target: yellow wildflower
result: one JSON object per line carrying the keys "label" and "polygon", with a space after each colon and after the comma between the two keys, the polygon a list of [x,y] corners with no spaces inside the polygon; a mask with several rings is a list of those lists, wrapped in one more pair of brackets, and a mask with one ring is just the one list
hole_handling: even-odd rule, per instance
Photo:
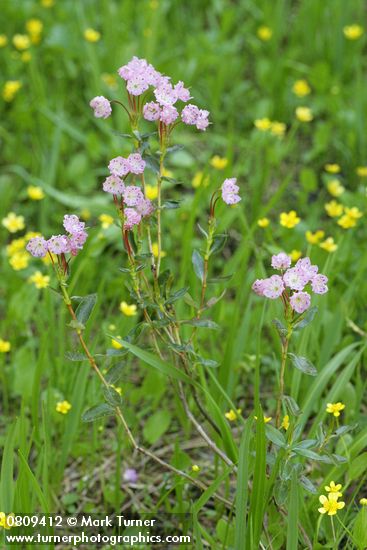
{"label": "yellow wildflower", "polygon": [[60,413],[65,415],[69,412],[72,407],[72,406],[68,401],[64,400],[65,401],[58,402],[56,405],[56,411]]}
{"label": "yellow wildflower", "polygon": [[336,243],[334,241],[333,237],[328,237],[326,240],[319,244],[320,248],[321,248],[330,253],[334,252],[336,251],[338,247]]}
{"label": "yellow wildflower", "polygon": [[113,89],[117,89],[118,86],[117,81],[117,77],[113,74],[107,73],[103,73],[101,76],[101,77],[103,81],[109,88]]}
{"label": "yellow wildflower", "polygon": [[41,234],[40,232],[28,231],[24,236],[25,241],[27,242],[31,239],[42,235]]}
{"label": "yellow wildflower", "polygon": [[259,130],[264,131],[270,130],[272,123],[270,119],[266,117],[265,118],[257,119],[254,122],[255,127]]}
{"label": "yellow wildflower", "polygon": [[158,187],[159,186],[155,185],[146,184],[145,188],[145,192],[146,198],[148,198],[150,200],[155,200],[158,196]]}
{"label": "yellow wildflower", "polygon": [[22,86],[21,82],[17,80],[9,80],[11,81],[6,81],[3,87],[2,94],[3,99],[8,102],[11,102],[14,98],[17,93]]}
{"label": "yellow wildflower", "polygon": [[119,386],[115,386],[114,384],[110,384],[111,387],[120,395],[122,395],[122,388]]}
{"label": "yellow wildflower", "polygon": [[34,44],[38,44],[40,41],[43,28],[43,24],[41,20],[34,18],[32,18],[26,22],[26,29],[28,33],[30,36],[31,42]]}
{"label": "yellow wildflower", "polygon": [[47,275],[43,275],[40,271],[36,271],[28,280],[30,283],[34,283],[34,284],[37,289],[41,289],[49,287],[48,286],[50,281],[50,277]]}
{"label": "yellow wildflower", "polygon": [[41,200],[45,198],[45,195],[42,188],[38,186],[36,186],[30,185],[32,186],[28,186],[27,191],[28,197],[32,200]]}
{"label": "yellow wildflower", "polygon": [[9,517],[15,518],[13,513],[7,515],[3,512],[0,512],[0,527],[1,527],[7,530],[11,529],[13,527],[14,523],[13,521],[9,522]]}
{"label": "yellow wildflower", "polygon": [[361,166],[356,168],[356,174],[360,177],[367,177],[367,166]]}
{"label": "yellow wildflower", "polygon": [[351,25],[345,26],[343,29],[344,36],[349,40],[356,40],[362,36],[364,32],[364,31],[363,27],[357,24],[353,24]]}
{"label": "yellow wildflower", "polygon": [[192,185],[194,188],[198,188],[202,185],[206,188],[209,184],[209,176],[204,174],[205,173],[201,171],[197,171],[199,172],[196,172],[192,180]]}
{"label": "yellow wildflower", "polygon": [[342,403],[342,402],[339,402],[335,403],[328,403],[327,405],[326,412],[332,414],[333,414],[334,417],[338,417],[340,416],[340,412],[345,409],[345,404]]}
{"label": "yellow wildflower", "polygon": [[[111,340],[111,344],[114,349],[119,349],[123,348],[123,345],[119,342],[113,338]],[[121,337],[122,336],[118,335],[117,338],[121,339]]]}
{"label": "yellow wildflower", "polygon": [[289,415],[285,415],[281,424],[281,427],[285,429],[287,431],[289,427],[290,424],[289,419]]}
{"label": "yellow wildflower", "polygon": [[0,34],[0,48],[6,46],[8,42],[8,39],[6,35],[4,34]]}
{"label": "yellow wildflower", "polygon": [[338,496],[334,493],[330,493],[328,496],[322,495],[319,497],[319,500],[322,505],[318,510],[322,515],[327,513],[330,517],[336,514],[338,510],[344,508],[345,502],[337,500]]}
{"label": "yellow wildflower", "polygon": [[42,6],[46,8],[50,8],[55,4],[55,0],[41,0],[41,2]]}
{"label": "yellow wildflower", "polygon": [[12,39],[13,44],[15,48],[21,51],[29,48],[31,44],[29,36],[24,34],[15,34]]}
{"label": "yellow wildflower", "polygon": [[271,28],[267,26],[263,25],[257,29],[257,36],[263,41],[268,41],[272,38],[273,32]]}
{"label": "yellow wildflower", "polygon": [[128,304],[124,301],[123,300],[120,304],[120,310],[124,315],[128,316],[132,316],[136,315],[137,311],[137,306],[134,304]]}
{"label": "yellow wildflower", "polygon": [[310,94],[311,93],[311,89],[308,83],[305,79],[301,79],[296,81],[293,85],[292,90],[294,94],[301,98]]}
{"label": "yellow wildflower", "polygon": [[198,472],[200,471],[200,467],[196,464],[193,464],[191,469],[192,469],[193,472]]}
{"label": "yellow wildflower", "polygon": [[280,137],[284,136],[286,129],[286,124],[281,122],[276,121],[272,121],[274,122],[271,122],[270,130],[273,135]]}
{"label": "yellow wildflower", "polygon": [[296,113],[295,111],[296,117],[297,119],[302,122],[309,122],[313,120],[313,116],[312,111],[310,108],[301,106],[296,108]]}
{"label": "yellow wildflower", "polygon": [[300,259],[302,255],[302,252],[296,249],[293,249],[289,254],[293,262],[299,261],[297,260]]}
{"label": "yellow wildflower", "polygon": [[268,227],[270,223],[270,221],[267,217],[263,217],[263,218],[258,219],[257,224],[259,227],[264,228]]}
{"label": "yellow wildflower", "polygon": [[8,244],[6,248],[6,252],[7,256],[11,257],[13,255],[18,252],[23,251],[26,244],[26,239],[22,237],[18,239],[14,239]]}
{"label": "yellow wildflower", "polygon": [[242,411],[242,409],[237,409],[235,412],[232,408],[231,410],[225,413],[225,417],[230,421],[235,421],[241,413]]}
{"label": "yellow wildflower", "polygon": [[283,211],[280,215],[280,223],[282,226],[290,229],[295,227],[301,220],[300,219],[297,215],[296,211],[292,210],[287,213]]}
{"label": "yellow wildflower", "polygon": [[340,165],[339,165],[335,163],[327,163],[329,164],[325,164],[324,168],[326,172],[330,173],[331,174],[335,174],[340,173],[341,169]]}
{"label": "yellow wildflower", "polygon": [[346,214],[345,214],[337,221],[338,225],[344,229],[349,229],[355,227],[357,224],[357,220],[354,218]]}
{"label": "yellow wildflower", "polygon": [[101,37],[101,34],[97,31],[91,28],[87,28],[84,32],[84,37],[88,42],[95,43],[99,41]]}
{"label": "yellow wildflower", "polygon": [[[158,256],[158,244],[159,243],[156,242],[152,243],[152,250],[153,256],[157,258]],[[164,258],[166,256],[166,252],[162,250],[161,251],[161,258]]]}
{"label": "yellow wildflower", "polygon": [[311,244],[319,244],[322,239],[323,239],[325,234],[323,230],[319,230],[314,233],[313,233],[310,231],[306,231],[306,240]]}
{"label": "yellow wildflower", "polygon": [[104,229],[107,229],[111,225],[113,224],[114,218],[111,216],[107,214],[101,214],[98,218],[102,225],[103,230]]}
{"label": "yellow wildflower", "polygon": [[362,217],[363,214],[362,213],[357,207],[345,207],[345,214],[350,217],[354,219],[358,219]]}
{"label": "yellow wildflower", "polygon": [[24,252],[18,252],[12,255],[9,261],[9,263],[11,266],[15,271],[19,271],[24,269],[28,267],[29,262],[30,258],[29,254],[27,252],[23,251]]}
{"label": "yellow wildflower", "polygon": [[228,159],[223,157],[221,157],[218,155],[214,155],[210,161],[211,166],[216,169],[219,170],[223,170],[228,164]]}
{"label": "yellow wildflower", "polygon": [[330,194],[335,197],[338,197],[343,194],[345,190],[344,185],[343,187],[338,179],[331,179],[327,184],[327,189]]}
{"label": "yellow wildflower", "polygon": [[327,213],[330,217],[338,217],[342,214],[344,209],[343,205],[334,200],[331,201],[325,204],[325,209]]}
{"label": "yellow wildflower", "polygon": [[325,490],[330,493],[336,494],[338,498],[343,496],[341,492],[342,486],[341,484],[335,484],[334,480],[333,482],[332,480],[328,486],[325,486]]}
{"label": "yellow wildflower", "polygon": [[365,498],[361,498],[359,502],[362,506],[367,506],[367,498],[363,497]]}
{"label": "yellow wildflower", "polygon": [[[272,420],[272,417],[268,417],[264,415],[263,419],[265,424],[268,423]],[[256,416],[254,416],[255,420],[256,420],[259,418]]]}
{"label": "yellow wildflower", "polygon": [[172,178],[173,176],[173,172],[170,170],[164,167],[162,171],[162,176],[169,178]]}
{"label": "yellow wildflower", "polygon": [[0,338],[0,353],[7,353],[10,351],[11,347],[11,343],[8,341],[4,340]]}
{"label": "yellow wildflower", "polygon": [[25,225],[24,218],[23,216],[18,216],[13,212],[9,212],[7,216],[2,220],[2,224],[10,233],[14,233],[23,229],[24,229]]}

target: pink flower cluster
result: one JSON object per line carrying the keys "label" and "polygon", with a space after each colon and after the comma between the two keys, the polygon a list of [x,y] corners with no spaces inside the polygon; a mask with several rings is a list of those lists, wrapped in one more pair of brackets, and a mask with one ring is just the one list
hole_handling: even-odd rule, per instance
{"label": "pink flower cluster", "polygon": [[67,234],[53,236],[47,240],[42,236],[35,237],[29,240],[26,246],[26,248],[31,255],[35,257],[44,257],[49,252],[58,255],[67,253],[71,253],[73,256],[77,255],[78,251],[82,249],[88,235],[85,229],[85,223],[80,221],[76,215],[64,215],[63,225]]}
{"label": "pink flower cluster", "polygon": [[229,205],[233,205],[241,201],[241,197],[238,195],[239,187],[236,183],[238,178],[228,178],[224,180],[221,188],[222,198],[225,203]]}
{"label": "pink flower cluster", "polygon": [[[145,60],[134,56],[128,63],[118,69],[118,74],[126,83],[126,87],[130,96],[140,96],[146,92],[152,87],[155,98],[155,101],[148,101],[143,107],[143,117],[149,121],[159,121],[168,126],[174,122],[180,117],[180,113],[175,105],[179,101],[187,103],[191,98],[189,89],[185,87],[184,83],[181,81],[173,85],[169,76],[164,75],[159,72],[150,64]],[[209,111],[203,110],[192,104],[188,104],[181,112],[181,121],[188,125],[195,125],[197,129],[205,131],[209,124]],[[97,96],[91,100],[90,105],[94,110],[95,116],[99,118],[107,118],[112,113],[110,102],[102,96]]]}
{"label": "pink flower cluster", "polygon": [[283,252],[272,256],[271,264],[273,268],[282,271],[281,275],[273,275],[269,278],[256,280],[252,286],[253,291],[260,296],[264,296],[271,299],[276,299],[282,296],[295,312],[301,314],[309,308],[311,303],[311,297],[310,293],[304,290],[308,283],[315,294],[325,294],[328,290],[327,282],[328,278],[324,275],[318,272],[318,266],[311,264],[310,258],[306,257],[298,260],[294,267],[291,267],[291,258]]}
{"label": "pink flower cluster", "polygon": [[130,173],[138,175],[143,173],[146,165],[146,163],[142,158],[140,153],[132,153],[126,158],[120,156],[113,158],[110,162],[108,166],[111,175],[116,176],[126,176]]}

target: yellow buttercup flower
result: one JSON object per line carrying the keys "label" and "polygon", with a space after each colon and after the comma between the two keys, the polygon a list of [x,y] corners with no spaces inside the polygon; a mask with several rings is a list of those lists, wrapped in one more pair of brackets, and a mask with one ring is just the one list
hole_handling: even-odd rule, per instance
{"label": "yellow buttercup flower", "polygon": [[235,412],[232,408],[231,410],[225,413],[225,417],[230,421],[235,421],[241,413],[242,411],[242,409],[237,409]]}
{"label": "yellow buttercup flower", "polygon": [[320,248],[321,248],[330,253],[334,252],[336,251],[338,247],[336,243],[334,241],[333,237],[328,237],[326,240],[319,244]]}
{"label": "yellow buttercup flower", "polygon": [[270,130],[272,123],[270,119],[266,117],[265,118],[257,119],[254,122],[255,127],[259,130],[264,131]]}
{"label": "yellow buttercup flower", "polygon": [[200,467],[196,464],[193,464],[191,469],[192,469],[193,472],[198,472],[200,471]]}
{"label": "yellow buttercup flower", "polygon": [[[157,258],[158,256],[158,244],[159,243],[156,242],[152,243],[152,252],[154,257]],[[161,258],[164,258],[166,256],[166,252],[162,250],[161,251]]]}
{"label": "yellow buttercup flower", "polygon": [[341,484],[335,484],[334,480],[333,482],[332,480],[328,486],[325,486],[325,490],[330,493],[336,494],[338,498],[343,496],[341,492],[342,486]]}
{"label": "yellow buttercup flower", "polygon": [[284,136],[284,135],[286,131],[286,124],[281,122],[276,121],[272,121],[274,122],[271,122],[270,131],[273,135],[280,137]]}
{"label": "yellow buttercup flower", "polygon": [[29,36],[25,34],[15,34],[12,39],[13,44],[15,48],[21,51],[29,48],[31,44]]}
{"label": "yellow buttercup flower", "polygon": [[101,37],[101,34],[97,31],[92,28],[86,28],[84,32],[84,37],[88,42],[95,43],[99,41]]}
{"label": "yellow buttercup flower", "polygon": [[128,304],[124,301],[123,300],[120,304],[120,310],[124,315],[128,316],[132,316],[136,315],[137,311],[137,306],[134,304]]}
{"label": "yellow buttercup flower", "polygon": [[364,31],[363,27],[357,24],[353,24],[351,25],[345,26],[343,29],[344,36],[349,40],[356,40],[362,36],[364,32]]}
{"label": "yellow buttercup flower", "polygon": [[105,214],[101,214],[98,219],[101,223],[103,229],[107,229],[109,227],[113,224],[114,219],[111,215]]}
{"label": "yellow buttercup flower", "polygon": [[8,39],[6,35],[4,34],[0,34],[0,48],[3,47],[5,47],[8,43]]}
{"label": "yellow buttercup flower", "polygon": [[13,80],[9,81],[6,81],[3,87],[2,94],[3,99],[8,102],[11,102],[14,98],[15,96],[22,86],[21,82],[17,80]]}
{"label": "yellow buttercup flower", "polygon": [[223,157],[221,157],[218,155],[214,155],[210,161],[211,166],[214,168],[218,170],[223,170],[228,164],[228,159]]}
{"label": "yellow buttercup flower", "polygon": [[343,213],[344,207],[343,205],[334,200],[331,201],[325,204],[325,209],[327,213],[330,217],[339,217]]}
{"label": "yellow buttercup flower", "polygon": [[339,417],[341,412],[341,411],[345,409],[345,404],[342,403],[342,402],[339,402],[335,403],[328,403],[326,408],[326,412],[330,414],[333,414],[334,417]]}
{"label": "yellow buttercup flower", "polygon": [[289,254],[293,262],[299,261],[297,260],[300,259],[302,255],[302,252],[296,249],[293,249]]}
{"label": "yellow buttercup flower", "polygon": [[58,402],[56,405],[56,411],[60,413],[65,415],[69,412],[72,407],[72,406],[68,401],[64,400],[65,401]]}
{"label": "yellow buttercup flower", "polygon": [[8,341],[4,340],[0,338],[0,353],[6,353],[10,352],[11,348],[11,343]]}
{"label": "yellow buttercup flower", "polygon": [[310,231],[306,231],[306,240],[311,244],[319,244],[324,237],[325,234],[323,230],[319,230],[314,233],[313,233]]}
{"label": "yellow buttercup flower", "polygon": [[[111,340],[111,344],[114,349],[119,349],[123,348],[123,345],[119,342],[113,338]],[[121,336],[119,335],[117,335],[117,338],[121,339]]]}
{"label": "yellow buttercup flower", "polygon": [[367,506],[367,498],[363,497],[365,498],[361,498],[359,502],[362,506]]}
{"label": "yellow buttercup flower", "polygon": [[10,257],[9,263],[11,266],[15,271],[19,271],[27,268],[30,260],[30,256],[27,252],[23,251],[24,252],[18,252],[14,254]]}
{"label": "yellow buttercup flower", "polygon": [[3,512],[0,512],[0,527],[4,528],[4,529],[8,530],[12,528],[14,524],[12,520],[12,522],[8,522],[10,517],[14,518],[14,514],[12,513],[7,515]]}
{"label": "yellow buttercup flower", "polygon": [[296,117],[297,119],[302,122],[309,122],[313,120],[313,114],[311,108],[301,106],[296,108],[296,113],[295,111]]}
{"label": "yellow buttercup flower", "polygon": [[146,198],[150,199],[148,200],[153,200],[157,199],[158,195],[158,186],[156,185],[145,184],[145,192]]}
{"label": "yellow buttercup flower", "polygon": [[12,256],[16,253],[24,250],[27,241],[25,237],[23,238],[24,237],[17,239],[13,239],[6,247],[6,252],[7,256],[11,257]]}
{"label": "yellow buttercup flower", "polygon": [[288,212],[289,213],[284,212],[280,214],[280,223],[282,226],[290,229],[295,227],[301,220],[300,219],[297,215],[296,211],[292,210]]}
{"label": "yellow buttercup flower", "polygon": [[329,493],[328,496],[322,495],[319,498],[319,500],[322,505],[318,510],[322,515],[327,513],[330,517],[336,514],[338,510],[343,509],[346,503],[342,501],[338,501],[338,496],[334,493]]}
{"label": "yellow buttercup flower", "polygon": [[345,214],[337,221],[338,225],[344,229],[349,229],[355,227],[357,224],[357,220],[354,218]]}
{"label": "yellow buttercup flower", "polygon": [[345,214],[350,217],[354,219],[358,219],[362,217],[363,215],[363,213],[356,207],[345,207]]}
{"label": "yellow buttercup flower", "polygon": [[345,190],[344,185],[343,187],[338,179],[332,179],[334,180],[330,180],[327,184],[327,189],[330,194],[335,197],[338,197],[343,194]]}
{"label": "yellow buttercup flower", "polygon": [[24,216],[17,216],[14,212],[9,212],[7,216],[2,220],[2,224],[10,233],[14,233],[21,230],[25,228]]}
{"label": "yellow buttercup flower", "polygon": [[367,166],[361,166],[356,168],[356,174],[360,177],[367,177]]}
{"label": "yellow buttercup flower", "polygon": [[26,29],[28,33],[30,36],[31,42],[34,44],[38,44],[40,41],[43,28],[43,24],[41,20],[34,18],[32,18],[26,22]]}
{"label": "yellow buttercup flower", "polygon": [[285,415],[281,424],[281,427],[285,429],[287,431],[289,427],[290,424],[289,419],[289,415]]}
{"label": "yellow buttercup flower", "polygon": [[[268,417],[264,415],[263,419],[265,424],[268,423],[272,420],[272,417]],[[256,416],[254,416],[255,420],[256,420],[259,418]]]}
{"label": "yellow buttercup flower", "polygon": [[28,231],[24,236],[25,241],[27,242],[31,239],[42,235],[41,234],[40,232]]}
{"label": "yellow buttercup flower", "polygon": [[27,187],[27,193],[28,197],[32,200],[41,200],[45,198],[45,195],[42,188],[38,186],[34,186],[32,185]]}
{"label": "yellow buttercup flower", "polygon": [[268,227],[270,223],[270,220],[266,217],[258,219],[257,224],[259,227],[264,228]]}
{"label": "yellow buttercup flower", "polygon": [[47,275],[43,275],[40,271],[36,271],[28,280],[29,282],[34,284],[37,289],[41,289],[46,288],[49,286],[50,278],[51,277]]}
{"label": "yellow buttercup flower", "polygon": [[310,94],[311,93],[311,89],[308,83],[305,79],[301,79],[296,81],[293,85],[292,90],[294,94],[301,98]]}
{"label": "yellow buttercup flower", "polygon": [[263,25],[257,29],[257,36],[263,41],[268,41],[272,38],[273,32],[271,28],[267,26]]}
{"label": "yellow buttercup flower", "polygon": [[196,172],[192,180],[192,185],[194,188],[198,188],[202,185],[206,188],[209,184],[210,179],[208,175],[205,175],[203,171],[199,171],[197,172]]}
{"label": "yellow buttercup flower", "polygon": [[330,173],[331,174],[335,174],[340,173],[341,169],[340,165],[339,165],[335,163],[327,163],[329,164],[325,164],[324,168],[326,172]]}

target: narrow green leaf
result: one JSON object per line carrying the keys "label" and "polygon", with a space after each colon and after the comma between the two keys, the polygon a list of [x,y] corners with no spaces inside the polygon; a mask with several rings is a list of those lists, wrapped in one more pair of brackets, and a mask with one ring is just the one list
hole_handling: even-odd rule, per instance
{"label": "narrow green leaf", "polygon": [[111,416],[115,414],[114,409],[107,403],[102,403],[89,409],[83,413],[82,417],[82,421],[86,423],[93,422],[107,416]]}
{"label": "narrow green leaf", "polygon": [[294,367],[301,371],[305,374],[312,376],[316,376],[318,372],[314,365],[306,358],[301,356],[298,356],[292,353],[287,353],[290,358]]}
{"label": "narrow green leaf", "polygon": [[121,395],[111,386],[107,387],[103,386],[103,394],[108,404],[112,407],[121,405],[122,401]]}
{"label": "narrow green leaf", "polygon": [[203,281],[204,275],[204,261],[202,257],[198,251],[194,250],[192,254],[192,262],[195,273],[200,280]]}
{"label": "narrow green leaf", "polygon": [[235,537],[235,550],[247,550],[246,541],[247,519],[247,507],[249,492],[249,479],[250,475],[249,466],[251,457],[250,450],[250,444],[252,436],[252,429],[253,419],[251,418],[246,421],[244,429],[242,433],[239,452],[237,487],[235,500],[236,504]]}
{"label": "narrow green leaf", "polygon": [[287,532],[287,541],[286,550],[298,550],[298,525],[299,503],[299,498],[298,494],[299,488],[297,474],[296,470],[292,471],[292,476],[290,486],[289,502],[288,509]]}
{"label": "narrow green leaf", "polygon": [[84,325],[85,325],[89,318],[96,303],[97,299],[97,294],[91,294],[82,298],[76,310],[76,316],[78,321]]}
{"label": "narrow green leaf", "polygon": [[71,361],[78,362],[84,361],[88,359],[85,354],[77,352],[69,352],[69,351],[65,353],[66,360],[67,359]]}

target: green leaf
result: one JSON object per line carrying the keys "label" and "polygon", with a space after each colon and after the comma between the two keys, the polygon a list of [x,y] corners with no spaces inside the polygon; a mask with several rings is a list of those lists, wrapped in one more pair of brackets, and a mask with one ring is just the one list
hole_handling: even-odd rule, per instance
{"label": "green leaf", "polygon": [[143,430],[143,434],[146,441],[152,445],[153,444],[160,439],[161,436],[168,430],[171,420],[171,413],[167,410],[159,410],[149,417],[144,426]]}
{"label": "green leaf", "polygon": [[311,323],[315,316],[318,310],[317,306],[314,306],[309,309],[303,318],[298,322],[297,322],[293,325],[293,329],[295,330],[299,330],[304,328]]}
{"label": "green leaf", "polygon": [[279,319],[274,319],[273,318],[272,323],[275,327],[279,335],[282,342],[285,342],[286,336],[287,338],[288,331],[287,329]]}
{"label": "green leaf", "polygon": [[203,282],[204,274],[204,261],[202,257],[198,251],[197,250],[193,250],[192,257],[192,262],[195,273],[199,279]]}
{"label": "green leaf", "polygon": [[172,303],[176,301],[185,296],[185,295],[189,289],[189,287],[185,287],[175,292],[169,296],[165,303],[168,304]]}
{"label": "green leaf", "polygon": [[290,413],[291,414],[295,416],[299,416],[302,412],[299,407],[295,400],[290,396],[284,395],[283,397],[286,407]]}
{"label": "green leaf", "polygon": [[114,409],[107,403],[102,403],[89,409],[83,413],[82,417],[82,421],[86,423],[93,422],[107,416],[113,416],[115,413]]}
{"label": "green leaf", "polygon": [[318,372],[314,365],[306,358],[301,356],[298,356],[292,353],[287,353],[290,358],[294,367],[306,374],[311,376],[315,376],[319,373]]}
{"label": "green leaf", "polygon": [[265,429],[266,437],[272,442],[276,445],[283,448],[287,446],[286,440],[282,432],[270,425],[268,423],[265,427]]}
{"label": "green leaf", "polygon": [[91,294],[82,298],[76,310],[76,316],[78,321],[84,325],[85,325],[89,318],[96,303],[97,299],[97,294]]}
{"label": "green leaf", "polygon": [[124,369],[125,365],[125,363],[120,362],[115,365],[109,369],[105,377],[106,381],[110,384],[114,384],[116,382],[121,378],[123,369]]}
{"label": "green leaf", "polygon": [[299,499],[298,494],[299,488],[297,474],[296,470],[293,470],[290,486],[290,491],[288,503],[287,530],[287,539],[286,550],[298,550],[298,525],[299,503]]}
{"label": "green leaf", "polygon": [[353,528],[353,537],[356,544],[357,544],[358,550],[364,550],[367,546],[367,506],[362,506],[362,507],[357,516]]}
{"label": "green leaf", "polygon": [[358,478],[364,474],[366,470],[367,458],[367,452],[364,452],[355,458],[351,463],[349,469],[349,477],[351,481]]}
{"label": "green leaf", "polygon": [[318,492],[318,490],[312,482],[306,477],[302,475],[299,480],[301,485],[303,486],[305,490],[313,494],[317,494]]}
{"label": "green leaf", "polygon": [[246,421],[241,438],[239,453],[238,470],[238,474],[236,488],[236,498],[235,496],[236,508],[235,535],[235,550],[246,550],[247,508],[248,503],[250,470],[249,466],[251,453],[250,449],[250,445],[252,437],[252,429],[253,419],[251,418]]}
{"label": "green leaf", "polygon": [[198,319],[194,318],[186,321],[183,321],[183,324],[187,324],[188,325],[202,328],[206,328],[214,330],[219,330],[220,326],[218,324],[211,320],[207,319]]}
{"label": "green leaf", "polygon": [[122,401],[121,395],[111,386],[107,387],[103,385],[103,394],[108,404],[112,406],[112,407],[119,406],[121,405]]}
{"label": "green leaf", "polygon": [[70,360],[71,361],[79,362],[84,361],[88,359],[85,354],[77,352],[66,352],[65,355],[66,359]]}
{"label": "green leaf", "polygon": [[219,234],[214,236],[213,243],[210,250],[210,255],[211,255],[222,250],[225,244],[227,239],[227,235],[225,234]]}

